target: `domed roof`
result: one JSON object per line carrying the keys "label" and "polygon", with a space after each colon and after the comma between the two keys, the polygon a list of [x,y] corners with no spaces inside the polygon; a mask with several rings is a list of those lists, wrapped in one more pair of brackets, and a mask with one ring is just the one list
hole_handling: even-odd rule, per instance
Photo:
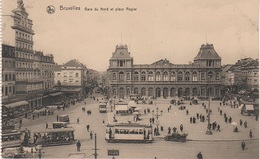
{"label": "domed roof", "polygon": [[121,59],[119,58],[123,59],[127,58],[131,58],[130,53],[129,51],[128,53],[128,50],[127,45],[118,45],[117,44],[116,49],[112,56],[112,59],[116,59],[118,58]]}

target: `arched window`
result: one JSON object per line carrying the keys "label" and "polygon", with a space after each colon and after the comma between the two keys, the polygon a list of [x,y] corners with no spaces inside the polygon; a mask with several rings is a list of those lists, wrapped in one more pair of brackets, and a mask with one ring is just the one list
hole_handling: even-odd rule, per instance
{"label": "arched window", "polygon": [[160,81],[161,80],[160,76],[161,78],[160,72],[156,72],[155,79],[155,81]]}
{"label": "arched window", "polygon": [[124,81],[124,74],[125,73],[121,72],[119,74],[119,81]]}
{"label": "arched window", "polygon": [[201,74],[201,80],[205,80],[205,73],[203,71]]}
{"label": "arched window", "polygon": [[134,94],[138,94],[138,88],[136,88],[138,87],[134,88]]}
{"label": "arched window", "polygon": [[183,73],[182,72],[178,72],[178,81],[182,81],[183,79]]}
{"label": "arched window", "polygon": [[213,72],[209,71],[211,72],[208,72],[208,80],[211,80],[209,81],[213,80]]}
{"label": "arched window", "polygon": [[192,76],[192,80],[195,81],[197,81],[197,72],[193,72]]}
{"label": "arched window", "polygon": [[130,73],[127,73],[127,80],[130,80]]}
{"label": "arched window", "polygon": [[141,81],[146,81],[146,73],[143,71],[141,74]]}
{"label": "arched window", "polygon": [[153,77],[153,72],[150,71],[148,74],[148,81],[153,81],[154,80]]}
{"label": "arched window", "polygon": [[175,81],[176,79],[176,77],[175,72],[171,72],[171,76],[170,77],[171,81]]}
{"label": "arched window", "polygon": [[115,80],[116,80],[116,73],[113,73],[112,77],[113,75],[112,79]]}
{"label": "arched window", "polygon": [[190,81],[190,72],[186,72],[185,75],[185,81]]}
{"label": "arched window", "polygon": [[139,79],[139,73],[138,72],[134,72],[134,81],[138,81]]}
{"label": "arched window", "polygon": [[168,81],[168,74],[169,73],[165,72],[163,74],[163,81]]}
{"label": "arched window", "polygon": [[220,80],[220,74],[218,73],[216,73],[216,80]]}

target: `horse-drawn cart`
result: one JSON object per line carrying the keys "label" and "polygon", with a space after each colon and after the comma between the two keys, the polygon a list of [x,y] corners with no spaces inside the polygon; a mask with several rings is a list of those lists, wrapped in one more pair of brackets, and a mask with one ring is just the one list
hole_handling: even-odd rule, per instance
{"label": "horse-drawn cart", "polygon": [[186,142],[184,141],[186,141],[186,137],[189,135],[185,133],[181,134],[177,133],[173,133],[173,134],[165,136],[164,139],[164,140],[169,141]]}

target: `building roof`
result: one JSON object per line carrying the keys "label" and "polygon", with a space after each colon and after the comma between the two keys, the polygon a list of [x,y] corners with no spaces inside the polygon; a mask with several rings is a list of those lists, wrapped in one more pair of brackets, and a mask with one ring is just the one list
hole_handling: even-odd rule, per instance
{"label": "building roof", "polygon": [[231,69],[233,65],[229,64],[225,65],[222,66],[222,71],[225,72],[229,71],[230,69],[230,67]]}
{"label": "building roof", "polygon": [[194,60],[196,61],[197,60],[201,60],[212,59],[216,59],[221,60],[220,56],[217,53],[214,49],[214,48],[213,44],[208,44],[208,43],[205,45],[206,44],[202,44],[200,50]]}
{"label": "building roof", "polygon": [[69,61],[62,66],[63,67],[81,67],[84,65],[78,61],[79,60],[73,59]]}
{"label": "building roof", "polygon": [[170,62],[168,61],[170,60],[164,59],[160,59],[162,60],[159,60],[151,64],[152,65],[175,65],[173,64]]}
{"label": "building roof", "polygon": [[115,59],[122,58],[120,59],[124,58],[122,59],[129,58],[127,59],[131,58],[130,53],[129,51],[128,53],[128,50],[127,45],[117,45],[116,48],[115,52],[112,54],[112,60],[113,58]]}

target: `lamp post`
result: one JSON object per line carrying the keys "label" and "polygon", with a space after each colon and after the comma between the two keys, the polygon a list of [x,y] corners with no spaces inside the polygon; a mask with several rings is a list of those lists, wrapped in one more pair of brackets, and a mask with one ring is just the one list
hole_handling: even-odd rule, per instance
{"label": "lamp post", "polygon": [[[152,110],[152,115],[155,116],[156,118],[156,124],[157,128],[156,133],[157,131],[157,135],[161,135],[159,133],[159,123],[160,125],[159,120],[159,116],[162,116],[163,115],[163,111],[161,110],[160,112],[158,107],[157,106],[156,110],[156,114],[154,115],[154,110]],[[161,112],[161,114],[159,114],[157,113]],[[155,133],[155,135],[156,135],[156,134]]]}
{"label": "lamp post", "polygon": [[209,90],[210,81],[212,77],[212,72],[209,72],[208,75],[208,89],[207,87],[208,95],[208,106],[209,104],[208,111],[208,122],[206,134],[208,135],[212,135],[212,133],[210,125],[210,112],[211,114],[210,105],[210,88]]}

